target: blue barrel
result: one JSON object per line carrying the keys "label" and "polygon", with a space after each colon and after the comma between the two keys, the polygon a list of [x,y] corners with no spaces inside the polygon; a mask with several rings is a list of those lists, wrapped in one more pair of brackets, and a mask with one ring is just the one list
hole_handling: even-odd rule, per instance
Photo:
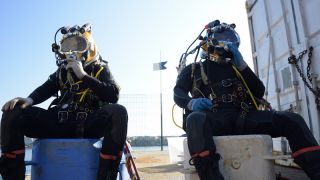
{"label": "blue barrel", "polygon": [[[100,150],[92,145],[100,139],[40,139],[33,142],[32,157],[31,180],[76,180],[95,180],[97,172],[98,166],[99,156]],[[118,173],[118,178],[123,179],[128,178],[128,176],[125,165],[124,155],[123,154],[119,169],[120,175]]]}
{"label": "blue barrel", "polygon": [[42,139],[36,140],[33,144],[32,157],[32,161],[34,164],[31,168],[31,180],[70,180],[74,179],[79,180],[92,180],[96,179],[97,170],[98,166],[99,154],[100,150],[94,147],[92,145],[100,139]]}

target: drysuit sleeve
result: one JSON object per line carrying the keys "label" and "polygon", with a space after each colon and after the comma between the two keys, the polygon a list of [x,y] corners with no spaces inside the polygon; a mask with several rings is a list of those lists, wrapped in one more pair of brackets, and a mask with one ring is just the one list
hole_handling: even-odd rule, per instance
{"label": "drysuit sleeve", "polygon": [[176,104],[180,107],[184,109],[188,109],[187,106],[188,103],[191,99],[190,95],[189,97],[189,92],[191,92],[192,88],[191,68],[191,65],[188,65],[188,66],[184,68],[180,74],[178,76],[175,87],[174,88],[174,100]]}
{"label": "drysuit sleeve", "polygon": [[102,101],[111,103],[115,103],[118,101],[119,97],[119,93],[120,89],[113,77],[107,64],[102,66],[103,68],[98,77],[98,78],[93,77],[88,75],[85,75],[82,80],[83,80],[84,84],[94,92]]}
{"label": "drysuit sleeve", "polygon": [[44,83],[33,91],[28,97],[30,97],[33,101],[33,105],[39,104],[43,102],[51,97],[57,93],[58,93],[59,88],[57,78],[57,72],[56,72],[52,74],[51,74],[46,82]]}
{"label": "drysuit sleeve", "polygon": [[262,98],[264,94],[265,90],[265,87],[263,83],[250,68],[250,67],[247,66],[244,70],[241,71],[241,73],[247,84],[254,96],[258,98]]}

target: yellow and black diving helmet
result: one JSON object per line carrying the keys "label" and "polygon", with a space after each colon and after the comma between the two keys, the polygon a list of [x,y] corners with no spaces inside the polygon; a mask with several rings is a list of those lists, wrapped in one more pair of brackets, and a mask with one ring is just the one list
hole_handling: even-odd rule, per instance
{"label": "yellow and black diving helmet", "polygon": [[[59,55],[57,57],[57,65],[60,65],[64,63],[64,59],[67,58],[75,58],[79,60],[83,61],[85,66],[96,60],[98,55],[97,47],[92,36],[91,31],[91,25],[88,23],[80,27],[80,26],[76,25],[72,27],[65,26],[61,28],[56,32],[60,31],[63,35],[60,41],[60,45],[57,45],[55,42],[52,46],[52,51]],[[55,34],[55,38],[56,40],[56,36]]]}

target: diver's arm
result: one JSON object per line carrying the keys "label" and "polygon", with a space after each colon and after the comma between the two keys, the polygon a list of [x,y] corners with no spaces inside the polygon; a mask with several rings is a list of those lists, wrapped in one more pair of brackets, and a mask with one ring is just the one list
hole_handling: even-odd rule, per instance
{"label": "diver's arm", "polygon": [[188,109],[187,105],[191,99],[191,97],[187,94],[191,91],[192,87],[191,71],[191,67],[190,65],[183,69],[183,70],[178,77],[177,80],[176,84],[174,88],[174,100],[177,105],[182,108],[187,109]]}
{"label": "diver's arm", "polygon": [[43,84],[34,90],[28,97],[32,99],[33,101],[33,105],[39,104],[50,98],[52,96],[58,92],[59,88],[56,74],[58,72],[56,72],[50,75],[48,80]]}
{"label": "diver's arm", "polygon": [[111,103],[115,103],[118,101],[119,97],[119,92],[120,88],[119,87],[115,81],[107,65],[105,65],[97,78],[87,75],[85,75],[82,79],[84,83],[88,88],[92,89],[95,94],[103,101]]}
{"label": "diver's arm", "polygon": [[264,87],[263,83],[250,68],[250,67],[247,66],[246,68],[241,71],[241,73],[246,82],[254,96],[258,98],[262,98],[264,94],[265,90],[265,85]]}

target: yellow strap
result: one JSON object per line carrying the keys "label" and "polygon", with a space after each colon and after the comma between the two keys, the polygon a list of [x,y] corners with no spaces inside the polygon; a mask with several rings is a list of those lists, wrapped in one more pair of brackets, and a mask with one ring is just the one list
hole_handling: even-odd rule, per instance
{"label": "yellow strap", "polygon": [[101,72],[104,68],[105,67],[100,67],[100,68],[96,74],[95,77],[96,78],[99,76]]}
{"label": "yellow strap", "polygon": [[236,73],[239,78],[241,79],[245,86],[248,91],[249,94],[257,110],[259,109],[257,108],[259,108],[255,99],[253,95],[246,82],[241,74],[233,64],[232,67]]}
{"label": "yellow strap", "polygon": [[[82,96],[81,96],[79,101],[82,102],[84,99],[87,93],[89,92],[90,88],[87,88],[87,89],[81,92],[77,93],[78,94],[82,94]],[[100,75],[101,71],[105,68],[104,67],[100,67],[100,68],[96,74],[95,77],[96,78]]]}

